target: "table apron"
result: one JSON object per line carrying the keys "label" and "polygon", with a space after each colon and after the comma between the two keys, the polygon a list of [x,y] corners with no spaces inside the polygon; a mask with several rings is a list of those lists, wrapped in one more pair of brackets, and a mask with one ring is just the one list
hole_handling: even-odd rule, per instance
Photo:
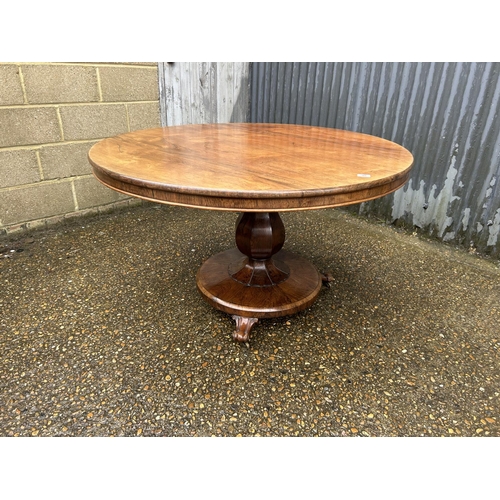
{"label": "table apron", "polygon": [[346,192],[326,193],[319,192],[315,197],[309,195],[266,197],[261,198],[247,197],[243,193],[232,196],[218,194],[213,196],[205,194],[189,193],[140,185],[115,178],[100,169],[94,168],[93,172],[96,178],[108,187],[116,191],[153,202],[212,210],[261,212],[280,211],[289,211],[328,208],[355,204],[375,199],[395,191],[406,183],[410,174],[409,170],[399,177],[388,183],[366,187],[360,186],[360,189]]}

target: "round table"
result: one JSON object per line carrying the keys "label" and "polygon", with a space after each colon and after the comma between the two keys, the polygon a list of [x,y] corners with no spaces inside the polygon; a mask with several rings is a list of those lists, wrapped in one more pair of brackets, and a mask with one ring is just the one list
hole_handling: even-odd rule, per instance
{"label": "round table", "polygon": [[92,147],[88,155],[95,177],[105,185],[117,191],[150,201],[205,209],[241,212],[236,225],[236,247],[211,257],[199,269],[196,280],[198,289],[204,299],[216,308],[232,315],[236,322],[233,339],[244,342],[248,341],[252,326],[261,318],[285,316],[303,310],[314,302],[326,278],[305,258],[282,249],[285,239],[285,230],[278,212],[326,208],[358,203],[380,197],[397,190],[408,180],[413,161],[412,154],[400,145],[378,137],[337,129],[297,125],[249,123],[230,123],[174,126],[137,131],[102,140]]}

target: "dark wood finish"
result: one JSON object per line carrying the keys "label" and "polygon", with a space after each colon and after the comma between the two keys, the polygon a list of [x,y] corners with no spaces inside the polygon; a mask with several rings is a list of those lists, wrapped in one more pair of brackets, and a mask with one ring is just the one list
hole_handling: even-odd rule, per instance
{"label": "dark wood finish", "polygon": [[283,263],[274,261],[272,256],[282,249],[285,239],[285,229],[282,221],[278,213],[262,213],[248,212],[240,215],[237,222],[236,233],[236,246],[245,257],[230,264],[228,271],[232,278],[245,285],[259,287],[275,285],[287,279],[289,275],[289,268]]}
{"label": "dark wood finish", "polygon": [[232,336],[236,340],[246,342],[249,338],[250,331],[259,318],[282,316],[295,313],[309,306],[316,298],[321,288],[322,278],[316,269],[303,258],[281,250],[285,240],[285,228],[278,213],[259,213],[252,212],[240,214],[236,226],[236,240],[237,248],[216,255],[207,260],[200,269],[196,279],[198,290],[212,306],[232,315],[236,322],[236,329]]}
{"label": "dark wood finish", "polygon": [[120,192],[156,202],[207,209],[241,211],[236,228],[236,248],[213,256],[202,265],[197,274],[197,286],[203,298],[216,308],[232,315],[237,324],[233,339],[247,343],[253,326],[263,317],[277,317],[296,313],[311,305],[319,293],[322,283],[329,284],[332,280],[328,274],[321,275],[307,260],[282,249],[285,238],[285,229],[277,211],[305,210],[353,204],[379,197],[396,190],[407,181],[413,161],[411,153],[401,146],[380,138],[342,130],[296,125],[264,124],[211,124],[179,126],[138,131],[103,140],[90,149],[89,158],[95,176],[105,185]]}
{"label": "dark wood finish", "polygon": [[244,317],[236,315],[232,316],[236,323],[236,328],[233,334],[233,339],[240,342],[248,342],[251,329],[258,321],[258,318],[254,318]]}
{"label": "dark wood finish", "polygon": [[316,268],[305,258],[282,249],[274,256],[274,260],[280,265],[285,265],[289,270],[289,275],[287,279],[275,285],[269,286],[254,286],[246,285],[237,281],[230,275],[229,270],[236,262],[242,262],[246,257],[236,248],[214,255],[204,262],[197,274],[197,286],[203,297],[216,308],[229,314],[245,317],[261,318],[277,317],[294,314],[306,308],[312,304],[321,290],[322,280]]}

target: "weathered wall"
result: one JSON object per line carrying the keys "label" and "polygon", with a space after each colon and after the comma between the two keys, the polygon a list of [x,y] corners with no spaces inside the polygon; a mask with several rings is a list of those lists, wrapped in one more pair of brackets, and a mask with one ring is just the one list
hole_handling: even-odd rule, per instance
{"label": "weathered wall", "polygon": [[299,123],[345,129],[376,135],[402,144],[414,154],[415,162],[410,182],[395,194],[357,206],[359,212],[416,227],[442,240],[456,243],[496,257],[500,255],[500,63],[253,63],[252,78],[251,122]]}
{"label": "weathered wall", "polygon": [[35,63],[0,63],[0,234],[39,226],[88,212],[106,209],[118,203],[130,203],[127,198],[103,186],[93,178],[87,156],[88,150],[98,139],[138,129],[160,126],[159,110],[158,71],[156,63]]}
{"label": "weathered wall", "polygon": [[163,126],[202,123],[246,122],[249,118],[250,104],[250,64],[239,62],[177,62],[173,63],[159,63],[161,117]]}

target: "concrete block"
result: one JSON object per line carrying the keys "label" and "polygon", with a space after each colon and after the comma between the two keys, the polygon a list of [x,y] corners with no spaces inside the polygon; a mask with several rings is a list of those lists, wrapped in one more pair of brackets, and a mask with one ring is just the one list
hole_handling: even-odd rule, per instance
{"label": "concrete block", "polygon": [[122,133],[127,132],[128,128],[125,105],[121,104],[87,104],[89,105],[71,106],[62,106],[60,110],[65,140],[98,139],[116,135]]}
{"label": "concrete block", "polygon": [[158,70],[154,67],[136,67],[114,66],[112,67],[103,67],[99,68],[101,87],[103,100],[108,102],[125,101],[153,101],[159,99],[158,82]]}
{"label": "concrete block", "polygon": [[75,210],[71,186],[71,182],[63,182],[61,183],[39,183],[38,185],[17,189],[2,191],[0,197],[0,225],[6,225],[15,224],[27,221],[39,219],[70,212]]}
{"label": "concrete block", "polygon": [[92,177],[74,180],[77,201],[79,210],[115,202],[127,198],[127,196],[108,188]]}
{"label": "concrete block", "polygon": [[87,155],[90,148],[96,141],[90,142],[65,144],[43,147],[40,150],[40,157],[44,178],[49,179],[63,178],[73,176],[91,174],[91,167],[88,160]]}
{"label": "concrete block", "polygon": [[57,142],[62,140],[60,132],[56,109],[55,107],[45,107],[25,108],[17,108],[0,109],[0,147],[30,145]]}
{"label": "concrete block", "polygon": [[39,169],[35,151],[24,149],[22,150],[16,150],[0,151],[0,188],[33,183],[40,181]]}
{"label": "concrete block", "polygon": [[99,101],[99,93],[96,69],[92,67],[73,65],[28,65],[22,66],[25,88],[27,99],[30,104],[51,103],[82,102],[94,102]]}
{"label": "concrete block", "polygon": [[16,105],[24,103],[23,93],[18,68],[16,65],[10,64],[0,63],[0,106],[7,105]]}
{"label": "concrete block", "polygon": [[150,103],[131,103],[127,105],[129,115],[130,131],[159,127],[161,127],[159,102],[152,102]]}

